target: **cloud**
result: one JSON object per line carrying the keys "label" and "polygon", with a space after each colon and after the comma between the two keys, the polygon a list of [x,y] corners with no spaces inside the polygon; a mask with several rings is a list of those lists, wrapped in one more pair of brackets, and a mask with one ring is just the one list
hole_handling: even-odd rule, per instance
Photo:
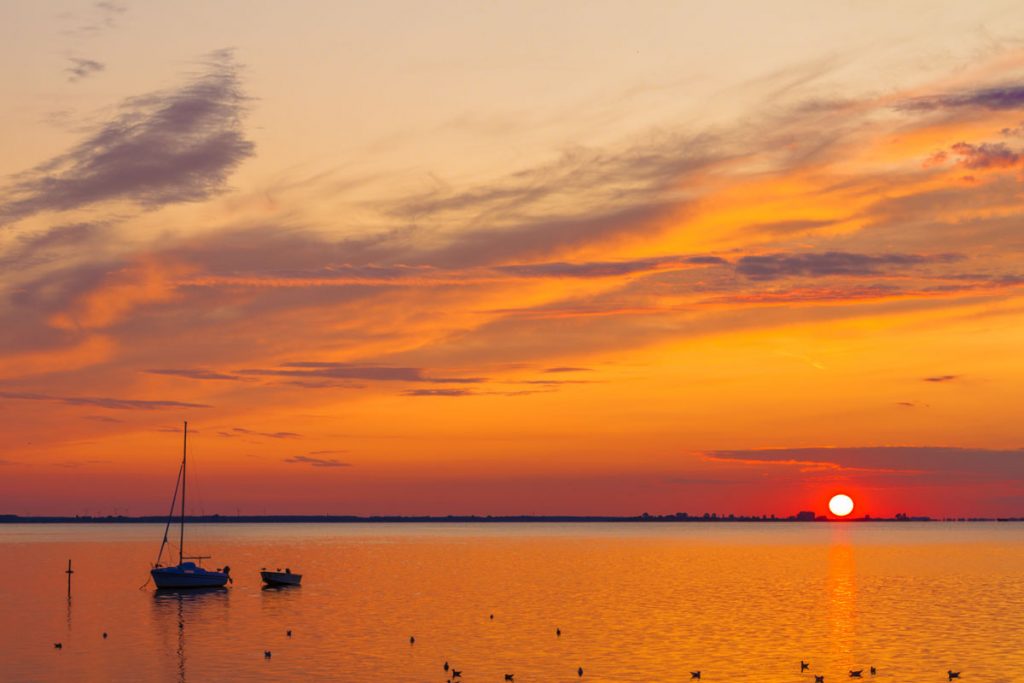
{"label": "cloud", "polygon": [[273,369],[246,369],[238,370],[238,374],[259,376],[311,377],[342,379],[360,379],[364,380],[441,383],[481,383],[487,380],[481,377],[427,377],[422,368],[350,364],[346,363],[304,361],[285,363]]}
{"label": "cloud", "polygon": [[239,434],[249,436],[256,436],[277,439],[297,439],[303,436],[297,433],[280,431],[278,432],[262,432],[236,427],[231,429],[231,433],[219,432],[223,436],[230,436]]}
{"label": "cloud", "polygon": [[927,111],[973,107],[992,110],[1010,110],[1024,108],[1024,85],[1010,85],[1001,87],[977,89],[965,92],[922,97],[905,100],[896,105],[897,109],[909,111]]}
{"label": "cloud", "polygon": [[403,392],[403,395],[414,397],[462,397],[476,395],[476,392],[466,389],[414,389]]}
{"label": "cloud", "polygon": [[953,145],[951,149],[960,156],[958,163],[962,166],[969,169],[1004,168],[1014,167],[1020,163],[1021,156],[1007,147],[1004,143],[983,143],[977,145],[961,142]]}
{"label": "cloud", "polygon": [[960,478],[974,478],[996,481],[1006,478],[1024,479],[1024,450],[1018,449],[1003,450],[936,446],[874,447],[790,448],[739,450],[718,450],[705,453],[705,457],[715,461],[796,467],[807,473],[819,472],[824,474],[841,472],[896,475],[934,481],[939,474],[952,485]]}
{"label": "cloud", "polygon": [[933,376],[924,378],[923,381],[933,383],[939,383],[950,382],[959,379],[959,375],[940,375],[938,376]]}
{"label": "cloud", "polygon": [[4,392],[0,392],[0,397],[13,400],[44,401],[77,406],[85,405],[120,410],[142,410],[146,411],[170,408],[209,408],[209,405],[168,400],[137,400],[102,397],[68,396],[59,396],[44,394],[24,392]]}
{"label": "cloud", "polygon": [[551,367],[542,371],[545,373],[555,373],[578,372],[588,372],[593,370],[591,368],[563,366]]}
{"label": "cloud", "polygon": [[946,263],[959,260],[963,257],[953,254],[926,255],[895,253],[876,255],[831,251],[829,252],[800,254],[786,253],[744,256],[736,263],[736,272],[752,280],[771,280],[789,277],[860,276],[876,275],[892,267],[903,269],[933,263]]}
{"label": "cloud", "polygon": [[331,458],[329,459],[302,455],[285,458],[283,462],[297,464],[307,464],[313,467],[351,467],[351,463],[344,462]]}
{"label": "cloud", "polygon": [[3,189],[6,200],[0,207],[0,220],[12,221],[45,211],[65,211],[113,200],[129,201],[151,209],[170,203],[200,201],[224,190],[228,174],[253,152],[253,144],[245,138],[240,125],[246,99],[239,85],[238,68],[227,50],[209,56],[203,73],[178,89],[131,98],[121,104],[118,114],[70,151],[17,176],[14,184]]}
{"label": "cloud", "polygon": [[64,70],[70,74],[68,80],[72,82],[76,82],[96,73],[102,72],[105,68],[104,64],[95,60],[80,58],[69,58],[71,65]]}
{"label": "cloud", "polygon": [[184,369],[168,369],[149,369],[144,372],[148,373],[182,377],[186,378],[204,380],[227,380],[238,381],[242,379],[236,376],[200,368]]}
{"label": "cloud", "polygon": [[612,277],[651,272],[675,270],[696,266],[728,264],[727,260],[714,256],[669,256],[625,261],[579,262],[574,263],[558,262],[496,266],[494,270],[522,277],[587,278]]}

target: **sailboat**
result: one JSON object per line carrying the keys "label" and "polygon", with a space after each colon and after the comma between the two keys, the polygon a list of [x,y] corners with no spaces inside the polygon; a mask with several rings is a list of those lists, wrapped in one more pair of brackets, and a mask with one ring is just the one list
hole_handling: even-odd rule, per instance
{"label": "sailboat", "polygon": [[[156,562],[151,570],[151,575],[158,589],[217,588],[232,580],[229,575],[230,568],[226,566],[216,571],[207,570],[191,561],[196,560],[208,559],[210,556],[185,556],[184,551],[185,507],[188,421],[184,422],[183,444],[183,455],[165,530]],[[168,543],[168,533],[173,519],[179,488],[181,493],[179,553],[179,561],[177,566],[162,566],[161,561],[163,552]]]}

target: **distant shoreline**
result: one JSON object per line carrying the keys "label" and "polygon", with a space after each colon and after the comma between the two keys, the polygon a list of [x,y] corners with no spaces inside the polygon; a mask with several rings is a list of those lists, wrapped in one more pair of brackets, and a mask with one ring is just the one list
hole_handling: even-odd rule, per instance
{"label": "distant shoreline", "polygon": [[[330,524],[363,523],[558,523],[740,523],[844,522],[1023,522],[1024,518],[1014,517],[987,518],[981,517],[940,518],[903,516],[892,518],[863,517],[850,519],[818,517],[799,517],[691,516],[684,513],[674,515],[606,516],[555,516],[533,515],[505,516],[452,515],[442,516],[365,516],[343,515],[214,515],[185,516],[188,523],[325,523]],[[0,524],[57,524],[80,523],[125,524],[142,523],[166,523],[167,516],[34,516],[0,515]]]}

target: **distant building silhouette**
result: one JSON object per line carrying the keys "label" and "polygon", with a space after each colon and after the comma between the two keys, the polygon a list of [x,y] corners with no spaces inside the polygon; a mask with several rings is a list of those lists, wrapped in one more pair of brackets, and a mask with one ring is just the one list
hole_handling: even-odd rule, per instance
{"label": "distant building silhouette", "polygon": [[801,511],[797,513],[795,519],[798,521],[813,521],[817,518],[813,511]]}

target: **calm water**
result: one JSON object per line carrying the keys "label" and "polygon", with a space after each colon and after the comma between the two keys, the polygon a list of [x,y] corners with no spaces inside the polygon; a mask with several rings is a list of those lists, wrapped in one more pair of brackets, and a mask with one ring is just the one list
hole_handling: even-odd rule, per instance
{"label": "calm water", "polygon": [[[576,667],[585,668],[584,681],[687,681],[691,670],[702,669],[704,681],[814,681],[797,664],[802,657],[829,682],[848,679],[847,670],[878,666],[877,680],[911,683],[946,680],[945,669],[963,670],[963,681],[1024,681],[1024,525],[1020,524],[688,524],[456,525],[195,525],[189,550],[213,554],[212,566],[230,563],[236,584],[227,591],[188,596],[158,596],[145,582],[163,528],[149,525],[0,525],[0,681],[446,681],[442,665],[448,659],[468,683],[503,680],[503,673],[514,673],[516,683],[577,681]],[[261,590],[257,569],[287,565],[305,574],[299,589]],[[68,557],[74,559],[73,598],[68,604],[64,571]]]}

